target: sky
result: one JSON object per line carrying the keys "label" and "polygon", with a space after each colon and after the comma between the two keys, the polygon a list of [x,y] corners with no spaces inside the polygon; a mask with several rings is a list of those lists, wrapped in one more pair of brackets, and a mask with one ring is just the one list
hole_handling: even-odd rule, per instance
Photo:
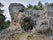
{"label": "sky", "polygon": [[44,4],[47,2],[49,3],[53,3],[53,0],[1,0],[0,1],[4,6],[3,8],[4,10],[4,15],[6,15],[7,20],[11,20],[8,8],[10,3],[20,3],[24,5],[26,7],[28,4],[37,5],[39,1],[41,1],[43,5]]}

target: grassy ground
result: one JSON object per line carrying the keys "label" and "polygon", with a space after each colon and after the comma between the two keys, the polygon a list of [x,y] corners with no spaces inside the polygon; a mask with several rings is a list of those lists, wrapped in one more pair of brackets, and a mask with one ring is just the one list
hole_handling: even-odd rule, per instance
{"label": "grassy ground", "polygon": [[34,35],[36,36],[32,36],[27,39],[29,40],[48,40],[48,37],[43,35]]}
{"label": "grassy ground", "polygon": [[[13,35],[7,38],[6,40],[8,39],[8,40],[50,40],[48,38],[46,35],[30,35],[31,34],[26,32],[25,33],[21,33],[21,34],[15,34],[15,35]],[[9,38],[9,39],[8,38]]]}
{"label": "grassy ground", "polygon": [[29,36],[31,34],[27,33],[23,33],[19,34],[16,34],[16,37],[20,39],[18,40],[48,40],[48,37],[44,35],[41,35]]}
{"label": "grassy ground", "polygon": [[18,39],[21,40],[27,40],[27,36],[30,34],[26,32],[27,33],[16,34],[16,37],[20,38]]}

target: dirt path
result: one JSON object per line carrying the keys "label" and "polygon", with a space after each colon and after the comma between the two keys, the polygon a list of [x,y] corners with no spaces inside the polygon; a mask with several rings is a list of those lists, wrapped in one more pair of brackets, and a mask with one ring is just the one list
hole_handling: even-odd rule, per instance
{"label": "dirt path", "polygon": [[29,40],[27,38],[29,34],[30,33],[24,33],[17,35],[19,38],[19,40]]}

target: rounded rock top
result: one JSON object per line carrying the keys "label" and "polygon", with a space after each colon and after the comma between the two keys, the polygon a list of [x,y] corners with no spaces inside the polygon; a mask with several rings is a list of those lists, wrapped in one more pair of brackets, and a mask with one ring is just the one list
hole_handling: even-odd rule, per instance
{"label": "rounded rock top", "polygon": [[25,6],[23,4],[19,3],[11,3],[9,6],[9,7],[14,6],[21,6],[25,8]]}
{"label": "rounded rock top", "polygon": [[21,12],[23,12],[25,10],[25,6],[23,4],[19,3],[11,3],[9,6],[9,12],[12,13],[16,13],[20,11]]}

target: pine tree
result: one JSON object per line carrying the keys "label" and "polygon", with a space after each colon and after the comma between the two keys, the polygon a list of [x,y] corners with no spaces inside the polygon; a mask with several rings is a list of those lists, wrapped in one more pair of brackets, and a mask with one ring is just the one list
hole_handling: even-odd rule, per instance
{"label": "pine tree", "polygon": [[41,10],[43,9],[43,6],[41,2],[39,0],[38,5],[38,9]]}

